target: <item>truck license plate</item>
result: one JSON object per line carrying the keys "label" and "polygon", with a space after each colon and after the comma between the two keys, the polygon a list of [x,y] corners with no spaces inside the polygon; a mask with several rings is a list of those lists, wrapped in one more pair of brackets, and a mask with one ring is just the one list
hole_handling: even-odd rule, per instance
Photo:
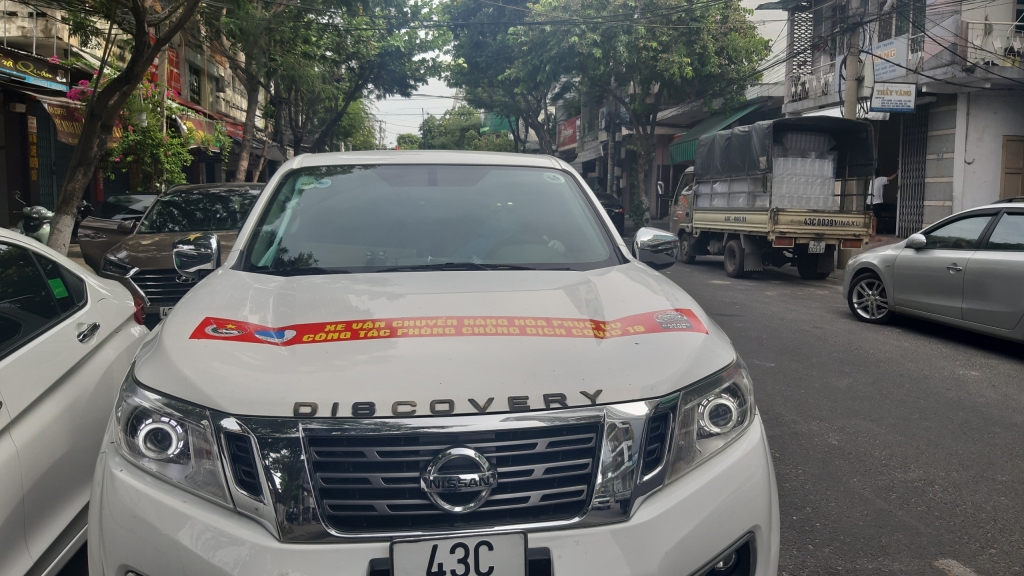
{"label": "truck license plate", "polygon": [[414,540],[396,540],[391,545],[391,572],[392,576],[492,576],[526,576],[526,533],[507,533],[476,536]]}
{"label": "truck license plate", "polygon": [[810,240],[808,246],[808,253],[815,254],[820,254],[825,252],[826,245],[825,241],[819,240]]}
{"label": "truck license plate", "polygon": [[165,318],[169,315],[173,308],[174,307],[160,307],[160,317],[161,319]]}

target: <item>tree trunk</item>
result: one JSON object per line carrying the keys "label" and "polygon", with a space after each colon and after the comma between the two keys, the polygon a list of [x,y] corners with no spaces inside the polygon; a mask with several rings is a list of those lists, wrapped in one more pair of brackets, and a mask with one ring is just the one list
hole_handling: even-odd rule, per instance
{"label": "tree trunk", "polygon": [[167,13],[179,12],[176,18],[165,22],[168,28],[151,43],[146,19],[148,3],[140,0],[132,0],[130,12],[134,22],[132,52],[123,70],[104,87],[96,92],[90,100],[78,144],[72,157],[65,180],[59,195],[48,242],[49,247],[62,254],[67,254],[78,206],[102,155],[106,150],[119,116],[125,104],[143,80],[151,65],[160,52],[191,18],[201,0],[184,0],[177,6],[167,6]]}
{"label": "tree trunk", "polygon": [[347,95],[343,105],[331,118],[320,131],[312,147],[312,152],[320,152],[327,143],[333,130],[344,117],[355,98],[361,90],[354,89]]}
{"label": "tree trunk", "polygon": [[256,114],[259,104],[259,99],[260,87],[258,82],[247,81],[244,84],[246,90],[247,100],[247,104],[246,115],[243,128],[243,136],[239,151],[238,163],[233,181],[238,183],[245,182],[250,158],[255,127],[255,120]]}

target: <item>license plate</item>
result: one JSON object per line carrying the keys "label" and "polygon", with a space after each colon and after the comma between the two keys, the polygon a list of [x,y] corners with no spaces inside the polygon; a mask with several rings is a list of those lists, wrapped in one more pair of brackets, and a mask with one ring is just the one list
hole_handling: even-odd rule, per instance
{"label": "license plate", "polygon": [[160,318],[165,318],[169,315],[173,308],[174,307],[160,307]]}
{"label": "license plate", "polygon": [[825,241],[820,241],[810,240],[808,246],[808,253],[816,254],[820,254],[825,252],[826,245]]}
{"label": "license plate", "polygon": [[527,541],[525,532],[487,535],[413,540],[398,540],[391,543],[391,576],[525,576]]}

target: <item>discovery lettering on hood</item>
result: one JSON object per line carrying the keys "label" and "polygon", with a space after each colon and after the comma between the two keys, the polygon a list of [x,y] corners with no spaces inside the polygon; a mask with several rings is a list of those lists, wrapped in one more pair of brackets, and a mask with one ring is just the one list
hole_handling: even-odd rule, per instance
{"label": "discovery lettering on hood", "polygon": [[519,316],[453,316],[388,318],[334,321],[291,325],[277,328],[228,319],[208,317],[201,321],[189,338],[193,340],[205,340],[285,346],[387,339],[452,337],[489,337],[493,336],[516,337],[607,339],[664,333],[683,332],[708,334],[707,329],[691,309],[669,309],[632,315],[613,320]]}

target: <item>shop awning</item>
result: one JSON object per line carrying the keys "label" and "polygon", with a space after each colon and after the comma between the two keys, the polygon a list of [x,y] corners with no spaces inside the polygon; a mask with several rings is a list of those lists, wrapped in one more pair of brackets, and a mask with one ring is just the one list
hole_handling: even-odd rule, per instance
{"label": "shop awning", "polygon": [[670,163],[675,164],[693,160],[696,153],[698,139],[703,135],[718,132],[749,113],[762,106],[764,102],[757,102],[746,106],[731,113],[717,113],[702,121],[696,125],[669,145]]}
{"label": "shop awning", "polygon": [[[84,126],[85,114],[85,106],[81,103],[62,97],[45,96],[26,90],[18,90],[40,102],[53,121],[56,128],[56,137],[58,141],[71,146],[77,145]],[[121,138],[121,126],[115,126],[108,147],[113,147]]]}
{"label": "shop awning", "polygon": [[788,10],[794,7],[807,2],[807,0],[777,0],[777,1],[761,4],[756,7],[755,10]]}

